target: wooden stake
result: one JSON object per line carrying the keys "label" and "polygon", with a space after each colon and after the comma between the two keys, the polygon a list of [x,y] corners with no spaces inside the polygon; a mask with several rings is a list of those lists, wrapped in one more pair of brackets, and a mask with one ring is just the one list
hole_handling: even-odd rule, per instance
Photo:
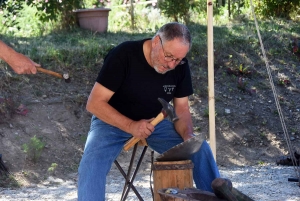
{"label": "wooden stake", "polygon": [[215,106],[214,85],[214,57],[213,36],[213,0],[207,0],[207,26],[208,46],[208,87],[209,115],[209,133],[210,145],[215,159],[216,161],[216,147],[215,126]]}

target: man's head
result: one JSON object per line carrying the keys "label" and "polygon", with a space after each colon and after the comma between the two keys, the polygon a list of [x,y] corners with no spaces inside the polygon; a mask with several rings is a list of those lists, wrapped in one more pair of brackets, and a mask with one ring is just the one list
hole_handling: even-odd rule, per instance
{"label": "man's head", "polygon": [[174,69],[177,65],[181,65],[185,63],[182,60],[187,54],[191,47],[191,37],[190,33],[188,29],[185,25],[178,23],[174,22],[163,25],[152,39],[151,62],[155,70],[159,73],[163,74],[169,71]]}

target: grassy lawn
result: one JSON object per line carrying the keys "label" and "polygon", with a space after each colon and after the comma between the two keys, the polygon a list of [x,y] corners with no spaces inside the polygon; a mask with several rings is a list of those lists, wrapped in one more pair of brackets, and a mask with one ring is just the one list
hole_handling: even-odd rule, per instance
{"label": "grassy lawn", "polygon": [[[18,51],[28,56],[33,60],[41,64],[45,68],[54,69],[57,65],[66,70],[82,68],[92,69],[95,64],[99,63],[110,49],[124,41],[131,40],[135,40],[152,37],[155,33],[154,32],[138,33],[118,32],[96,33],[78,28],[67,31],[53,32],[44,36],[26,37],[1,35],[1,39],[12,46]],[[250,65],[249,62],[259,62],[261,51],[256,29],[253,21],[245,20],[243,22],[214,26],[214,46],[216,63],[225,58],[230,57],[233,62],[232,65],[238,67],[241,65]],[[281,59],[291,52],[291,42],[293,37],[299,37],[300,29],[300,25],[295,22],[291,22],[278,20],[279,21],[268,21],[260,22],[260,31],[262,36],[262,40],[268,56]],[[187,26],[189,27],[193,37],[193,46],[188,56],[189,60],[193,61],[194,64],[205,68],[205,64],[207,55],[207,32],[206,25],[202,24],[192,24]]]}

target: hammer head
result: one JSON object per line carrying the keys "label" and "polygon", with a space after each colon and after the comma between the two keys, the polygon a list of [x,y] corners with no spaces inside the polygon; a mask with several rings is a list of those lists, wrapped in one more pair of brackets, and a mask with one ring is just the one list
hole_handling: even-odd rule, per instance
{"label": "hammer head", "polygon": [[62,76],[66,83],[70,83],[71,81],[70,77],[68,73],[64,73],[63,75],[62,73]]}
{"label": "hammer head", "polygon": [[163,106],[162,111],[163,112],[165,117],[169,117],[167,118],[172,121],[173,122],[174,122],[179,119],[176,114],[175,111],[174,107],[163,99],[162,98],[158,98],[159,101],[162,105]]}

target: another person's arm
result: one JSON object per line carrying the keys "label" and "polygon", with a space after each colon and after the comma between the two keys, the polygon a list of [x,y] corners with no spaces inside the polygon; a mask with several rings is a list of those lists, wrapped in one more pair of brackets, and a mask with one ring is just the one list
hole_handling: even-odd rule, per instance
{"label": "another person's arm", "polygon": [[40,65],[34,62],[24,55],[15,51],[15,50],[8,46],[3,42],[0,39],[0,59],[4,60],[17,74],[35,74],[37,71],[36,67],[39,67]]}
{"label": "another person's arm", "polygon": [[141,139],[147,138],[154,130],[154,125],[150,124],[150,120],[146,120],[134,121],[118,112],[118,111],[108,104],[108,102],[114,93],[114,92],[108,89],[102,85],[96,82],[89,96],[86,107],[87,110],[98,118],[105,122],[122,130],[133,135],[135,137]]}
{"label": "another person's arm", "polygon": [[189,110],[189,108],[188,97],[184,97],[182,98],[174,98],[173,102],[175,110],[176,113],[179,119],[175,122],[174,123],[176,131],[180,134],[184,141],[185,141],[194,136],[193,133],[193,127],[191,114]]}

